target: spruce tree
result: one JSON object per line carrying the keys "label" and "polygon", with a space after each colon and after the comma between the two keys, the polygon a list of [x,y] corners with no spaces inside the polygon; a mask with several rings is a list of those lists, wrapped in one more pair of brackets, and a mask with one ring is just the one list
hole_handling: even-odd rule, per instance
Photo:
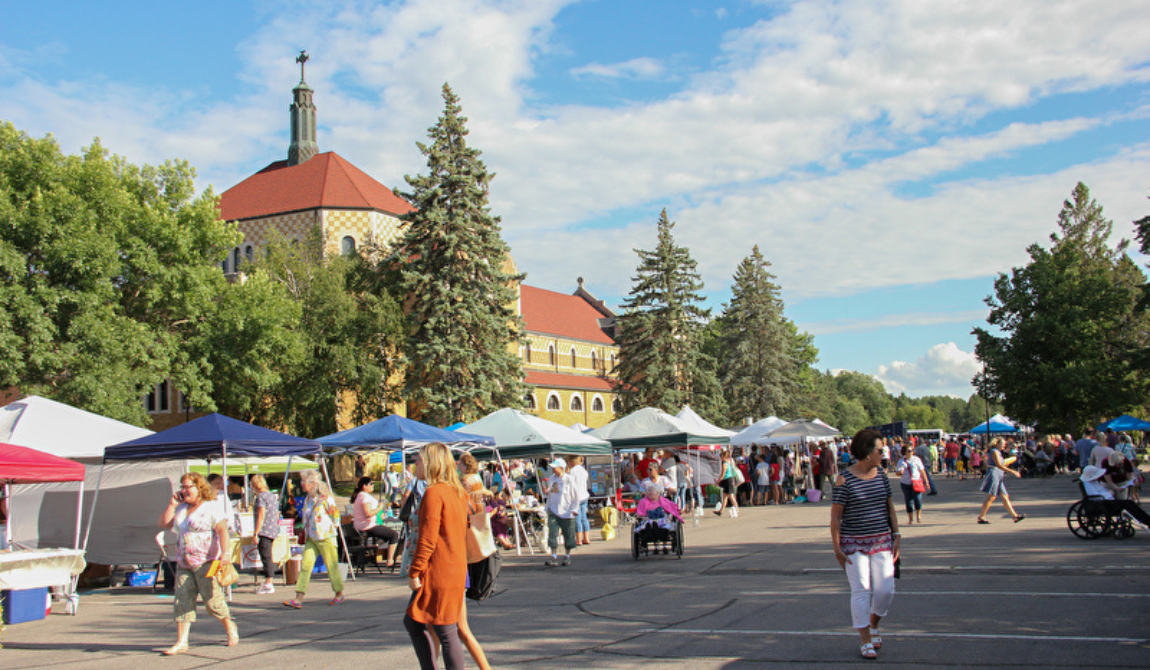
{"label": "spruce tree", "polygon": [[622,385],[621,401],[625,414],[651,405],[675,414],[686,403],[702,415],[718,419],[726,414],[717,378],[715,360],[702,351],[702,335],[711,310],[702,308],[702,282],[688,249],[676,245],[672,233],[674,223],[669,220],[665,208],[659,216],[657,245],[653,251],[635,249],[640,259],[632,290],[624,304],[618,334],[620,357],[616,370]]}
{"label": "spruce tree", "polygon": [[795,405],[800,373],[806,362],[799,359],[792,342],[793,326],[784,315],[784,305],[775,277],[769,270],[771,263],[765,259],[756,244],[751,254],[741,262],[735,273],[731,299],[719,321],[720,378],[732,421],[748,416],[757,419],[772,415],[780,415]]}
{"label": "spruce tree", "polygon": [[474,420],[505,406],[521,407],[524,394],[522,366],[516,350],[524,328],[513,308],[516,301],[515,286],[525,275],[509,272],[510,251],[501,234],[498,217],[491,214],[488,204],[489,185],[493,176],[480,159],[481,152],[467,145],[468,129],[457,97],[446,83],[443,88],[444,113],[429,131],[430,144],[417,143],[427,161],[428,175],[404,177],[412,190],[402,195],[417,208],[403,218],[407,225],[398,248],[402,286],[411,306],[408,314],[410,329],[405,352],[408,366],[405,385],[410,417],[437,425]]}

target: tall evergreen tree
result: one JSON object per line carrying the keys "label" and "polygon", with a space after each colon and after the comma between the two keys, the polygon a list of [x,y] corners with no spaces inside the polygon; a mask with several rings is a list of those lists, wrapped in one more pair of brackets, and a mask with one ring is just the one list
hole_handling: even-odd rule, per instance
{"label": "tall evergreen tree", "polygon": [[1145,373],[1136,365],[1147,345],[1147,315],[1136,309],[1145,277],[1125,252],[1126,240],[1113,247],[1108,243],[1112,226],[1084,184],[1078,183],[1058,218],[1059,233],[1052,234],[1050,249],[1036,244],[1029,247],[1030,264],[997,277],[994,296],[988,297],[989,323],[1004,333],[1000,336],[980,327],[973,330],[977,337],[976,351],[986,370],[974,380],[981,393],[1001,399],[1008,415],[1048,431],[1075,431],[1100,418],[1124,413],[1142,402],[1147,388]]}
{"label": "tall evergreen tree", "polygon": [[802,363],[796,356],[788,321],[784,315],[784,305],[774,276],[769,270],[771,263],[765,259],[756,244],[751,254],[741,262],[735,273],[731,299],[720,318],[719,355],[720,378],[732,422],[744,417],[762,418],[771,415],[780,415],[795,403]]}
{"label": "tall evergreen tree", "polygon": [[437,124],[429,129],[430,144],[417,144],[427,160],[428,175],[405,177],[412,192],[401,194],[417,208],[403,218],[408,224],[398,248],[403,290],[410,298],[406,391],[411,417],[438,425],[473,420],[505,406],[521,407],[525,391],[521,363],[515,350],[524,330],[521,319],[514,313],[515,286],[525,275],[509,272],[510,250],[501,236],[499,217],[491,215],[487,200],[492,176],[480,158],[481,152],[466,145],[467,129],[458,98],[446,83],[443,88],[444,111]]}
{"label": "tall evergreen tree", "polygon": [[624,305],[618,332],[620,355],[616,371],[623,386],[621,397],[624,414],[652,405],[674,414],[686,403],[703,415],[717,420],[726,414],[718,379],[716,361],[702,350],[703,329],[711,311],[701,306],[703,284],[688,250],[675,244],[672,232],[674,226],[664,209],[659,216],[657,245],[653,251],[635,250],[640,259],[633,287]]}

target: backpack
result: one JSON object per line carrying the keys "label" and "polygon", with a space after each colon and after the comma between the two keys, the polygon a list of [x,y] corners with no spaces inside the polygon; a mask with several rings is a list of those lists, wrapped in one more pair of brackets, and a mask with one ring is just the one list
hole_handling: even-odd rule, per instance
{"label": "backpack", "polygon": [[468,565],[469,585],[466,591],[466,597],[473,600],[482,601],[493,595],[498,575],[501,569],[502,559],[498,550],[483,559]]}

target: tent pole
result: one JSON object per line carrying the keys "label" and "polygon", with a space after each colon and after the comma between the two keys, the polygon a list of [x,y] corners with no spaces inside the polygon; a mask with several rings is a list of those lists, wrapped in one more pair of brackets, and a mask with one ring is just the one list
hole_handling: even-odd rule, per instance
{"label": "tent pole", "polygon": [[[337,524],[337,532],[345,554],[348,560],[349,570],[349,576],[352,581],[356,580],[355,571],[350,561],[351,557],[343,530],[343,523]],[[332,485],[326,464],[326,459],[323,453],[320,454],[320,465],[329,490],[329,495],[332,490]],[[336,566],[327,566],[330,575],[332,569],[339,571],[338,560]]]}
{"label": "tent pole", "polygon": [[4,542],[2,548],[7,549],[11,548],[11,486],[10,482],[5,482],[4,487],[4,496],[3,500],[6,507],[6,516],[4,530]]}
{"label": "tent pole", "polygon": [[102,483],[102,475],[106,464],[106,460],[102,459],[96,487],[94,492],[92,505],[89,512],[88,523],[84,533],[83,549],[86,551],[89,540],[90,534],[94,519],[95,510],[97,505],[99,493]]}
{"label": "tent pole", "polygon": [[76,528],[74,538],[74,549],[79,549],[80,545],[80,539],[82,519],[82,504],[84,489],[84,481],[80,479],[76,516]]}

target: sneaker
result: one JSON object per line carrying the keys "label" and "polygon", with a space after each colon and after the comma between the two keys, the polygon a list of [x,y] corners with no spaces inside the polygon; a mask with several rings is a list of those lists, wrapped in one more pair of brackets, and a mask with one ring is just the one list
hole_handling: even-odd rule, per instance
{"label": "sneaker", "polygon": [[571,565],[571,561],[570,557],[566,557],[562,559],[561,564],[562,566],[566,567]]}
{"label": "sneaker", "polygon": [[560,564],[557,559],[548,559],[544,564],[545,566],[550,567],[558,567]]}
{"label": "sneaker", "polygon": [[275,590],[273,585],[264,583],[257,589],[256,594],[274,594]]}

